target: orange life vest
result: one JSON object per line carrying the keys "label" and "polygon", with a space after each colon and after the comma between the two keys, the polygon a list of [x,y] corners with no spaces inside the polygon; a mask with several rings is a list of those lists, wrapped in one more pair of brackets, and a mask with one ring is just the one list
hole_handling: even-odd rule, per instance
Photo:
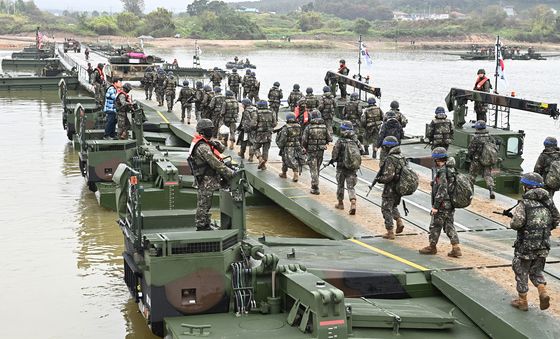
{"label": "orange life vest", "polygon": [[193,139],[192,142],[192,150],[194,150],[196,146],[199,142],[204,142],[209,145],[213,153],[220,161],[223,160],[222,154],[221,154],[217,148],[216,148],[210,143],[208,139],[197,133]]}
{"label": "orange life vest", "polygon": [[[306,125],[309,121],[309,113],[307,109],[303,112],[303,125]],[[296,121],[299,121],[300,110],[300,106],[296,106],[294,110],[294,113],[296,117]]]}
{"label": "orange life vest", "polygon": [[477,79],[475,83],[475,90],[480,90],[489,79],[485,76],[483,78],[479,80]]}

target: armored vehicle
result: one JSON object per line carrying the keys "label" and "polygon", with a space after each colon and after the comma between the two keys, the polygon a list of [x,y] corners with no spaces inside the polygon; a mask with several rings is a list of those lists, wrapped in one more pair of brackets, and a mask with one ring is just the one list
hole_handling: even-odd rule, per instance
{"label": "armored vehicle", "polygon": [[71,38],[65,38],[65,40],[63,46],[64,53],[68,53],[69,50],[71,50],[75,52],[76,53],[80,53],[81,51],[81,46],[80,42],[75,39]]}

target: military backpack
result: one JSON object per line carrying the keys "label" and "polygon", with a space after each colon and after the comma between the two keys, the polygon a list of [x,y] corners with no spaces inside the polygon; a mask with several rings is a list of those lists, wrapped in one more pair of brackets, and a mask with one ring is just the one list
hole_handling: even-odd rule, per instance
{"label": "military backpack", "polygon": [[399,174],[399,178],[396,185],[396,191],[399,195],[404,196],[410,195],[414,193],[417,189],[419,184],[418,174],[410,167],[408,161],[404,158],[400,170]]}
{"label": "military backpack", "polygon": [[544,182],[547,187],[553,190],[559,190],[560,188],[560,160],[554,160],[550,165],[549,170],[545,177]]}
{"label": "military backpack", "polygon": [[343,165],[346,169],[353,170],[358,170],[361,165],[361,154],[360,149],[357,143],[353,140],[347,140],[344,146],[343,159]]}
{"label": "military backpack", "polygon": [[487,142],[484,142],[479,160],[481,165],[486,166],[492,166],[498,163],[498,151],[496,146],[493,142],[489,141],[485,141]]}
{"label": "military backpack", "polygon": [[447,174],[449,195],[451,203],[454,208],[466,208],[471,204],[474,193],[474,188],[473,184],[468,175],[462,173],[458,173],[454,171],[450,172],[448,170]]}

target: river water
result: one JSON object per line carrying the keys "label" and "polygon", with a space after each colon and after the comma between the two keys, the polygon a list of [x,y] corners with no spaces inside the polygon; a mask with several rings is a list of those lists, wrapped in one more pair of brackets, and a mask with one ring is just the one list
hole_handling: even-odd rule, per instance
{"label": "river water", "polygon": [[[2,338],[152,338],[128,293],[122,279],[122,236],[115,222],[116,215],[99,207],[93,194],[88,191],[79,172],[76,153],[67,139],[61,123],[61,106],[54,91],[0,92],[0,162],[3,168],[0,178],[0,219],[3,235],[0,239],[1,256],[0,263],[4,273],[0,280],[2,332]],[[431,119],[435,107],[444,104],[443,99],[451,87],[471,88],[478,68],[485,68],[490,72],[492,61],[477,62],[461,61],[457,57],[425,52],[373,52],[374,67],[363,71],[372,75],[375,85],[382,88],[381,106],[385,111],[392,99],[397,99],[410,122],[407,132],[420,135],[424,129],[423,124]],[[280,81],[286,98],[293,83],[299,83],[303,89],[311,85],[320,94],[325,70],[337,67],[337,60],[344,57],[353,73],[357,67],[356,54],[343,51],[279,51],[224,52],[205,50],[202,56],[203,67],[222,66],[235,55],[248,58],[259,67],[256,71],[262,89],[269,89],[274,81]],[[509,87],[521,97],[552,102],[559,102],[560,58],[544,61],[505,61]],[[560,137],[558,123],[548,117],[515,111],[512,115],[512,128],[527,131],[524,170],[531,169],[542,147],[542,140],[549,135]],[[299,222],[278,208],[258,208],[250,211],[248,218],[252,233],[294,236],[313,236]],[[154,52],[170,60],[176,57],[183,66],[191,63],[191,47]],[[8,52],[0,51],[0,58],[7,56]]]}

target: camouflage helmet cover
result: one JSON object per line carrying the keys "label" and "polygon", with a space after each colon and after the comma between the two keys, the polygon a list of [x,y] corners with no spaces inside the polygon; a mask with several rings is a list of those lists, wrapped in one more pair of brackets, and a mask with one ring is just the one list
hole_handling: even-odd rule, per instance
{"label": "camouflage helmet cover", "polygon": [[197,132],[202,134],[203,131],[207,129],[213,129],[214,127],[213,122],[209,119],[203,119],[199,120],[196,126],[196,130]]}
{"label": "camouflage helmet cover", "polygon": [[486,122],[483,120],[478,120],[475,124],[475,129],[480,130],[486,129]]}
{"label": "camouflage helmet cover", "polygon": [[293,87],[294,90],[299,90],[300,89],[300,85],[298,84],[294,84]]}
{"label": "camouflage helmet cover", "polygon": [[448,157],[447,151],[445,148],[441,147],[437,147],[435,148],[434,148],[431,155],[433,159],[447,159]]}
{"label": "camouflage helmet cover", "polygon": [[396,146],[399,145],[399,142],[396,137],[392,136],[388,136],[383,139],[382,145],[391,148]]}
{"label": "camouflage helmet cover", "polygon": [[311,113],[311,117],[312,119],[321,118],[321,112],[317,109],[313,109]]}
{"label": "camouflage helmet cover", "polygon": [[273,83],[274,88],[275,87],[279,87],[280,85],[280,83],[276,81],[276,82]]}
{"label": "camouflage helmet cover", "polygon": [[370,105],[375,105],[376,103],[376,99],[372,97],[370,97],[369,99],[368,97],[367,103]]}
{"label": "camouflage helmet cover", "polygon": [[313,89],[310,87],[309,86],[306,90],[306,93],[309,94],[313,93]]}
{"label": "camouflage helmet cover", "polygon": [[123,90],[127,93],[131,91],[132,89],[132,85],[129,83],[125,83],[123,86]]}
{"label": "camouflage helmet cover", "polygon": [[184,80],[183,82],[183,86],[188,86],[189,85],[189,81],[188,80]]}
{"label": "camouflage helmet cover", "polygon": [[395,100],[390,103],[390,107],[393,109],[398,109],[399,107],[400,106],[398,101]]}
{"label": "camouflage helmet cover", "polygon": [[520,181],[523,184],[528,187],[543,187],[544,185],[544,181],[541,175],[537,173],[533,172],[524,173]]}
{"label": "camouflage helmet cover", "polygon": [[241,102],[244,106],[248,106],[252,104],[251,100],[247,98],[244,98]]}
{"label": "camouflage helmet cover", "polygon": [[332,92],[331,91],[330,87],[326,86],[323,87],[323,92],[326,93]]}
{"label": "camouflage helmet cover", "polygon": [[343,131],[352,131],[353,129],[353,125],[351,121],[345,120],[341,122],[340,129]]}
{"label": "camouflage helmet cover", "polygon": [[550,137],[549,135],[544,141],[544,146],[557,146],[557,139],[554,137]]}
{"label": "camouflage helmet cover", "polygon": [[285,118],[287,122],[294,122],[296,121],[296,117],[294,113],[292,112],[290,112],[286,114]]}

